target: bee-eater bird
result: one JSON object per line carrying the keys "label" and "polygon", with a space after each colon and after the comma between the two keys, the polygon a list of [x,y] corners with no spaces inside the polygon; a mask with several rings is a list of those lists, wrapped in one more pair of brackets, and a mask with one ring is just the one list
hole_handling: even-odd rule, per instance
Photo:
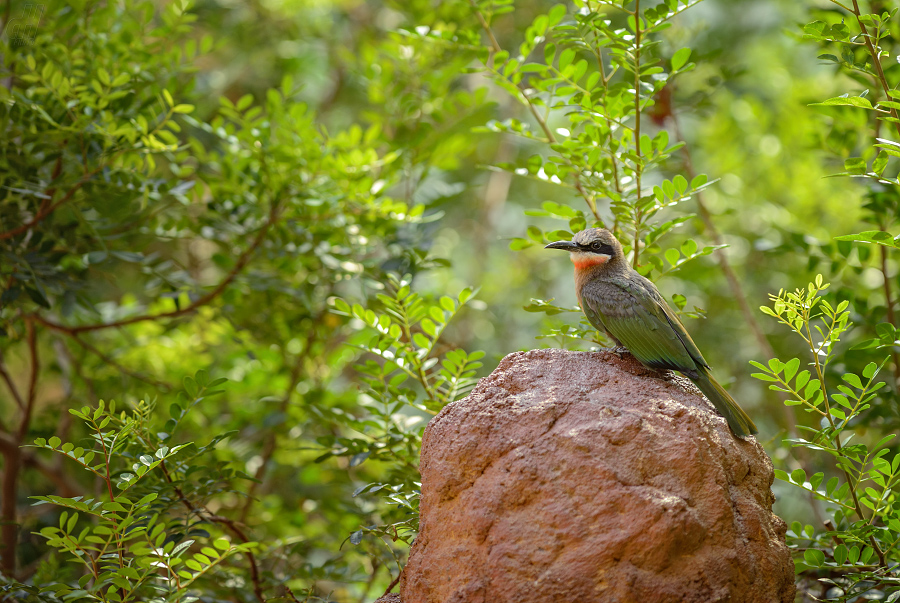
{"label": "bee-eater bird", "polygon": [[576,294],[587,319],[595,328],[608,334],[618,345],[623,346],[644,365],[651,368],[679,371],[687,377],[703,392],[736,435],[743,437],[759,432],[754,423],[729,394],[710,374],[710,368],[685,328],[651,281],[642,276],[630,266],[617,239],[607,229],[589,228],[576,234],[572,241],[551,242],[546,248],[567,250],[575,267]]}

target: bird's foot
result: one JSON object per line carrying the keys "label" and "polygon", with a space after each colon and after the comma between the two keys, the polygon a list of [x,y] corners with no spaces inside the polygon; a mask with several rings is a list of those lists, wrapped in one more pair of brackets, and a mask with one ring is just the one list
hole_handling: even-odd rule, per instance
{"label": "bird's foot", "polygon": [[604,349],[604,351],[610,352],[616,356],[620,359],[622,359],[624,354],[630,354],[629,350],[625,346],[619,345],[613,347]]}

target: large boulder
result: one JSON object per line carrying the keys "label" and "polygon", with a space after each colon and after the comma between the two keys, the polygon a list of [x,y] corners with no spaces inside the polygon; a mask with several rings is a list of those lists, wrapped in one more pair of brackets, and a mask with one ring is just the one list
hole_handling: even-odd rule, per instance
{"label": "large boulder", "polygon": [[421,527],[401,582],[402,603],[634,603],[793,602],[793,564],[784,540],[787,525],[771,511],[773,465],[755,438],[738,439],[688,380],[647,369],[628,355],[536,350],[511,354],[463,400],[446,406],[426,427],[421,457]]}

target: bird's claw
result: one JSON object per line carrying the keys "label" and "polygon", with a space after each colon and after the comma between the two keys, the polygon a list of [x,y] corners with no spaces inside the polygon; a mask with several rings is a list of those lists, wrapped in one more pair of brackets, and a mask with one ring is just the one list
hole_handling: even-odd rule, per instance
{"label": "bird's claw", "polygon": [[623,355],[629,353],[629,350],[625,346],[619,345],[607,349],[606,351],[610,352],[616,356],[620,359],[622,359]]}

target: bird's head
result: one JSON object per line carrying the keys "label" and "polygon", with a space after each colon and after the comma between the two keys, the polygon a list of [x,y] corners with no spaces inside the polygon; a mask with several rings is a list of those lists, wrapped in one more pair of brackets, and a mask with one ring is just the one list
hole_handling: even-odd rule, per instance
{"label": "bird's head", "polygon": [[614,266],[620,264],[623,258],[623,251],[621,245],[611,232],[605,229],[597,228],[588,228],[575,234],[571,241],[559,241],[548,244],[545,248],[550,249],[562,249],[570,252],[570,258],[577,270],[584,270],[599,266]]}

